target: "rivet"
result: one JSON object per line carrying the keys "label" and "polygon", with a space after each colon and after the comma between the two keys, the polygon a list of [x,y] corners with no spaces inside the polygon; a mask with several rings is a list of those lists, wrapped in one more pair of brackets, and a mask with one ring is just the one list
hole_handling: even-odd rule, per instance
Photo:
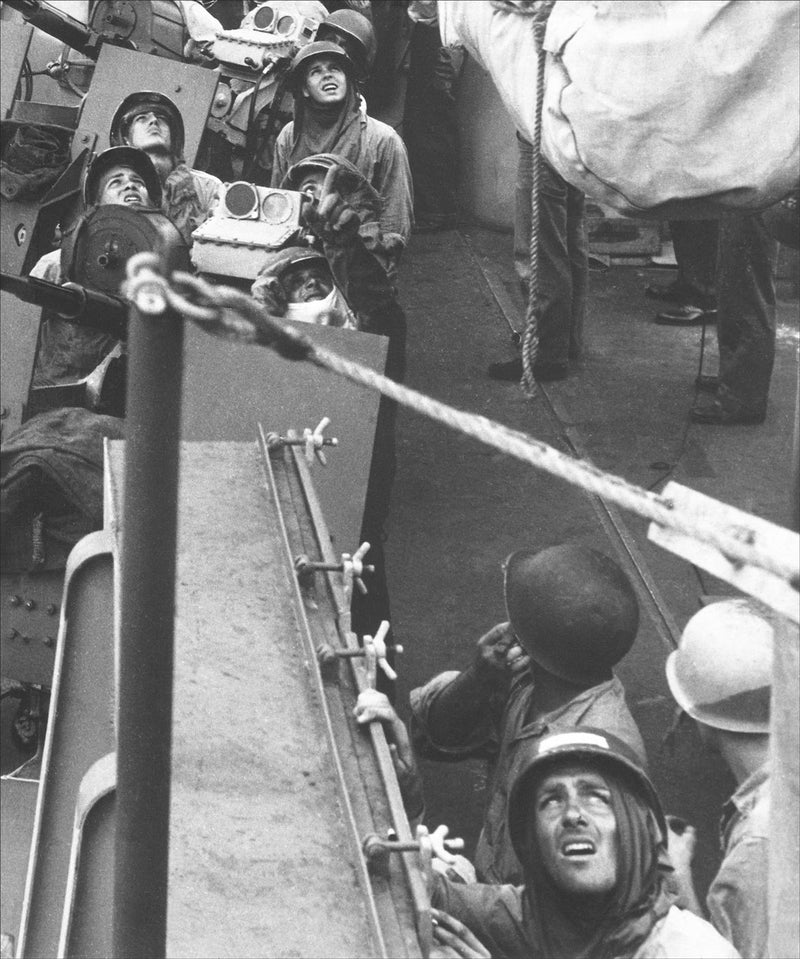
{"label": "rivet", "polygon": [[16,639],[19,634],[16,629],[12,628],[8,634],[7,639],[12,642]]}
{"label": "rivet", "polygon": [[30,599],[25,602],[25,608],[30,611],[35,610],[37,605],[34,599]]}
{"label": "rivet", "polygon": [[18,607],[22,601],[19,595],[12,595],[9,599],[9,604],[13,607]]}
{"label": "rivet", "polygon": [[46,647],[51,647],[54,645],[54,641],[53,637],[45,636],[42,641]]}
{"label": "rivet", "polygon": [[56,615],[58,611],[58,607],[54,604],[50,603],[46,608],[46,613],[51,616]]}
{"label": "rivet", "polygon": [[22,639],[23,643],[28,644],[31,642],[31,637],[23,634]]}

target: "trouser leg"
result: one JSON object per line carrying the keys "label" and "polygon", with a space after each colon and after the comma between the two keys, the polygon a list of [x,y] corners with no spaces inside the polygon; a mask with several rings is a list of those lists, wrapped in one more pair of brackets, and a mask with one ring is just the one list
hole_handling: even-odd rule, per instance
{"label": "trouser leg", "polygon": [[704,308],[710,308],[713,304],[716,284],[719,220],[692,220],[690,221],[669,221],[678,271],[677,281],[681,288],[701,295],[703,302],[692,304]]}
{"label": "trouser leg", "polygon": [[527,282],[530,270],[531,201],[532,179],[532,144],[517,133],[517,174],[515,190],[514,251],[515,270],[519,280]]}
{"label": "trouser leg", "polygon": [[[538,292],[537,311],[539,346],[537,362],[550,363],[567,363],[573,320],[573,268],[578,264],[573,262],[573,252],[570,248],[570,211],[571,201],[569,185],[543,160],[539,194]],[[582,316],[579,323],[582,329]]]}
{"label": "trouser leg", "polygon": [[581,191],[569,184],[567,204],[567,241],[571,273],[571,320],[568,353],[570,359],[578,359],[583,355],[584,335],[589,275],[588,258],[588,238],[585,217],[585,197]]}
{"label": "trouser leg", "polygon": [[741,410],[762,412],[766,406],[775,353],[775,292],[773,272],[776,249],[775,243],[767,233],[761,217],[731,214],[721,219],[717,279],[718,313],[717,329],[720,357],[718,399],[725,409],[737,412]]}

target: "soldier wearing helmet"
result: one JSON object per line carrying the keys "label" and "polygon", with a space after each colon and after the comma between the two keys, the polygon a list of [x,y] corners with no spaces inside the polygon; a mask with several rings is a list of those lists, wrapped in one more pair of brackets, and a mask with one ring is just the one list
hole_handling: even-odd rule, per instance
{"label": "soldier wearing helmet", "polygon": [[372,71],[377,51],[377,43],[374,29],[366,16],[352,9],[340,9],[330,14],[318,27],[316,37],[317,41],[329,41],[341,46],[353,64],[356,79],[360,82],[365,80]]}
{"label": "soldier wearing helmet", "polygon": [[[746,957],[767,956],[768,918],[769,732],[772,671],[773,628],[748,599],[712,603],[695,614],[685,626],[678,649],[669,656],[666,667],[668,684],[680,710],[695,720],[703,744],[721,755],[736,780],[738,787],[723,808],[721,822],[722,864],[708,891],[706,903],[712,924]],[[701,911],[692,887],[691,866],[695,834],[687,830],[680,840],[671,835],[670,848],[685,897],[700,915]]]}
{"label": "soldier wearing helmet", "polygon": [[140,91],[129,95],[119,105],[112,120],[110,138],[112,145],[127,145],[146,151],[156,169],[162,186],[162,209],[180,231],[187,244],[191,244],[191,233],[211,216],[220,199],[222,182],[211,174],[190,169],[185,162],[183,154],[185,137],[183,120],[177,106],[169,97],[154,91]]}
{"label": "soldier wearing helmet", "polygon": [[[411,178],[405,146],[395,130],[360,111],[355,66],[340,45],[326,41],[316,41],[302,48],[293,58],[290,75],[295,101],[294,120],[282,128],[276,142],[271,185],[297,189],[303,185],[295,179],[299,164],[307,164],[311,158],[334,157],[341,171],[323,170],[315,203],[307,207],[308,225],[321,242],[336,274],[335,260],[347,262],[348,279],[345,294],[356,311],[362,329],[389,336],[386,374],[399,382],[404,376],[406,324],[396,293],[396,267],[411,230],[413,208]],[[362,530],[372,546],[371,559],[382,569],[382,541],[395,469],[394,433],[397,404],[382,396],[380,406]],[[384,581],[375,582],[367,597],[354,597],[353,628],[371,634],[383,619],[390,619],[388,590]],[[360,197],[356,205],[345,201],[347,193]],[[362,183],[354,188],[342,185],[354,180],[353,173]]]}
{"label": "soldier wearing helmet", "polygon": [[[33,380],[33,386],[51,385],[58,382],[72,382],[91,373],[119,342],[108,333],[93,328],[72,323],[45,309],[43,313]],[[83,200],[86,207],[118,204],[140,209],[158,207],[161,201],[161,188],[157,173],[147,154],[131,147],[113,147],[95,156],[83,175]],[[60,248],[43,255],[31,269],[30,276],[60,284],[65,279],[62,268],[62,252]]]}
{"label": "soldier wearing helmet", "polygon": [[624,689],[612,670],[633,645],[638,627],[638,605],[632,585],[617,564],[598,551],[575,544],[562,544],[538,551],[523,548],[504,561],[507,621],[498,624],[479,640],[472,662],[463,672],[445,672],[411,693],[411,727],[416,746],[424,757],[446,761],[483,757],[494,765],[491,789],[475,859],[478,877],[484,882],[521,883],[523,873],[508,832],[507,816],[511,769],[520,751],[536,740],[563,727],[587,724],[601,726],[629,745],[645,763],[642,737],[625,701]]}
{"label": "soldier wearing helmet", "polygon": [[270,313],[287,319],[351,329],[357,329],[357,321],[345,298],[336,285],[327,259],[323,253],[310,247],[289,246],[270,253],[251,288],[251,294],[266,306]]}
{"label": "soldier wearing helmet", "polygon": [[465,925],[492,955],[508,957],[581,957],[625,959],[659,956],[668,959],[691,956],[706,959],[739,956],[736,950],[704,920],[674,905],[668,886],[667,828],[659,799],[636,751],[606,729],[583,727],[554,730],[526,740],[512,771],[508,809],[509,836],[522,866],[523,879],[520,885],[455,884],[437,871],[432,903]]}
{"label": "soldier wearing helmet", "polygon": [[347,53],[336,42],[316,41],[301,48],[292,62],[290,75],[295,101],[294,118],[280,133],[276,141],[272,178],[272,186],[281,186],[291,166],[312,155],[334,154],[351,162],[383,199],[384,207],[381,219],[382,230],[397,237],[400,244],[405,245],[411,232],[413,207],[411,179],[405,147],[398,134],[387,125],[368,116],[359,109],[359,98],[356,83],[357,69]]}

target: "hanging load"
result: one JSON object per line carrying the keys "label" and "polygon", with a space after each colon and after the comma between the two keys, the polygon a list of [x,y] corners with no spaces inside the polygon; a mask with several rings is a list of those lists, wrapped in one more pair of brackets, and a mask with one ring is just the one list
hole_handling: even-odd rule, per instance
{"label": "hanging load", "polygon": [[[558,0],[548,18],[543,45],[547,55],[541,151],[562,176],[591,197],[629,215],[663,218],[714,217],[727,210],[758,211],[779,201],[797,186],[800,172],[800,4],[794,0],[761,3],[750,0],[708,0],[704,2],[629,0]],[[515,124],[527,138],[534,138],[537,49],[533,25],[543,12],[541,3],[450,2],[437,4],[444,43],[462,43],[491,76]]]}

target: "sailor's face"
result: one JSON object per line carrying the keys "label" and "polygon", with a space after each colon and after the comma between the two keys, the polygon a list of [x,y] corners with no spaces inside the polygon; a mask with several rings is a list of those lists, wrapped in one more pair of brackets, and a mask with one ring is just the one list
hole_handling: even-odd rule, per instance
{"label": "sailor's face", "polygon": [[589,765],[577,763],[558,767],[542,779],[533,792],[534,805],[531,812],[544,868],[555,885],[564,892],[576,895],[599,896],[609,893],[616,885],[618,872],[617,823],[611,804],[611,794],[605,779]]}
{"label": "sailor's face", "polygon": [[304,94],[314,102],[321,105],[333,105],[342,103],[346,97],[347,89],[347,79],[345,73],[337,59],[322,56],[313,58],[307,67],[304,84]]}
{"label": "sailor's face", "polygon": [[159,148],[167,151],[171,150],[171,130],[168,122],[161,112],[152,110],[135,115],[130,123],[126,139],[131,146],[144,150]]}
{"label": "sailor's face", "polygon": [[298,191],[318,201],[320,199],[324,182],[326,175],[326,171],[321,169],[311,169],[304,173],[301,181],[298,186]]}
{"label": "sailor's face", "polygon": [[137,207],[150,206],[149,194],[145,183],[141,176],[129,167],[117,166],[110,168],[101,178],[98,186],[97,201],[98,205],[106,205],[113,204]]}
{"label": "sailor's face", "polygon": [[282,283],[289,303],[301,303],[321,300],[328,296],[332,289],[332,281],[326,270],[320,264],[310,264],[287,271],[282,278]]}

